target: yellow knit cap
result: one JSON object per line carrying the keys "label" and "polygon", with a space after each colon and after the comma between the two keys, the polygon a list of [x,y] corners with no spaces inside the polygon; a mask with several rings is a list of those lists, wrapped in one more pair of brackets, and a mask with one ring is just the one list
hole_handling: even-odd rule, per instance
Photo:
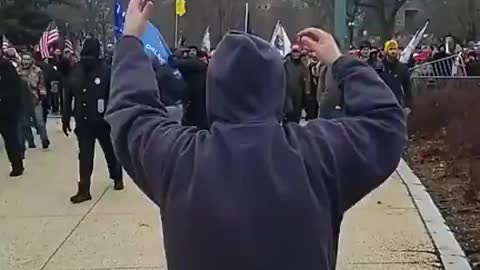
{"label": "yellow knit cap", "polygon": [[398,51],[398,46],[399,48],[397,41],[394,40],[390,40],[386,42],[384,47],[385,51],[387,51],[391,49],[397,49]]}

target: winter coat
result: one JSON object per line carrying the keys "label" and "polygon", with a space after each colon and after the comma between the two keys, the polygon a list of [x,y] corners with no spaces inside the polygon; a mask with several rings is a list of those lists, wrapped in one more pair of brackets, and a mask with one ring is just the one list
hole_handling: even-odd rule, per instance
{"label": "winter coat", "polygon": [[[62,124],[67,125],[70,121],[73,115],[77,131],[86,130],[98,127],[109,127],[104,118],[104,114],[109,103],[110,77],[111,72],[110,67],[106,66],[102,61],[98,61],[98,63],[93,70],[86,71],[81,62],[72,70],[68,78],[65,82],[64,100],[62,116]],[[74,104],[72,109],[72,100]]]}
{"label": "winter coat", "polygon": [[199,59],[197,58],[177,59],[173,58],[169,61],[176,67],[178,67],[187,84],[184,102],[184,114],[182,123],[187,126],[195,126],[202,129],[207,129],[209,125],[207,117],[206,106],[206,78],[208,65]]}
{"label": "winter coat", "polygon": [[17,122],[19,114],[21,111],[20,107],[21,105],[21,83],[20,78],[15,68],[9,60],[0,57],[0,126],[14,124]]}
{"label": "winter coat", "polygon": [[285,75],[281,56],[273,46],[257,37],[238,32],[230,32],[217,48],[207,76],[207,112],[211,124],[208,131],[185,127],[168,120],[167,111],[160,101],[154,72],[140,40],[128,35],[117,42],[112,71],[112,88],[106,118],[111,125],[114,148],[127,172],[148,197],[159,206],[162,218],[165,249],[169,270],[208,270],[217,269],[240,270],[250,269],[301,270],[335,270],[340,225],[345,211],[386,180],[396,168],[406,142],[406,127],[403,111],[392,94],[373,70],[357,60],[343,57],[332,66],[334,76],[345,96],[345,105],[350,117],[332,121],[319,119],[310,121],[305,127],[295,123],[282,124],[285,95]]}
{"label": "winter coat", "polygon": [[323,65],[320,69],[319,77],[319,81],[317,93],[317,101],[319,105],[319,113],[318,117],[324,119],[333,119],[344,116],[343,102],[343,98],[342,93],[334,78],[332,70],[330,66]]}
{"label": "winter coat", "polygon": [[380,71],[380,76],[384,81],[390,88],[400,104],[404,107],[412,108],[413,96],[412,91],[410,74],[407,66],[399,61],[392,63],[385,59],[383,63],[383,68],[381,72]]}
{"label": "winter coat", "polygon": [[22,79],[26,82],[28,87],[32,94],[33,100],[33,104],[36,105],[40,103],[43,98],[47,95],[47,90],[45,85],[46,81],[42,69],[32,63],[32,66],[26,69],[20,66],[18,69],[18,73]]}
{"label": "winter coat", "polygon": [[303,98],[308,78],[308,68],[299,60],[293,60],[289,55],[284,63],[284,67],[286,75],[286,90],[285,111],[287,122],[299,122],[301,117],[302,110]]}
{"label": "winter coat", "polygon": [[185,94],[186,90],[186,83],[178,71],[165,64],[161,64],[158,58],[152,58],[152,66],[156,75],[157,84],[160,90],[160,98],[162,102],[165,106],[173,106],[177,104],[184,99]]}

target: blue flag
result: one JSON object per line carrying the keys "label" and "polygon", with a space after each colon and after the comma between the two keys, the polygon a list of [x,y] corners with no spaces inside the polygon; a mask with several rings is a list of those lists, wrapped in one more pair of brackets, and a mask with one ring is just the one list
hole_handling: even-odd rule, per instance
{"label": "blue flag", "polygon": [[115,41],[119,39],[123,34],[124,25],[125,21],[125,17],[126,13],[124,9],[118,1],[119,0],[114,1],[114,14],[113,12],[114,18],[114,31]]}
{"label": "blue flag", "polygon": [[[149,21],[146,30],[141,39],[144,45],[145,51],[150,57],[155,57],[155,56],[159,59],[161,64],[167,64],[168,60],[172,53],[169,47],[164,38],[158,29]],[[126,11],[118,0],[116,0],[114,4],[115,5],[114,10],[114,25],[115,39],[118,40],[123,34],[125,19]]]}

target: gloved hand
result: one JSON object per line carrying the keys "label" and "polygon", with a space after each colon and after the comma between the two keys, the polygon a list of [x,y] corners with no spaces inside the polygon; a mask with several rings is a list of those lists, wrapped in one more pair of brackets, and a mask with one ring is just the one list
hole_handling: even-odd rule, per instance
{"label": "gloved hand", "polygon": [[72,131],[70,125],[70,123],[63,123],[62,126],[63,133],[68,137],[69,136],[69,132],[71,132]]}

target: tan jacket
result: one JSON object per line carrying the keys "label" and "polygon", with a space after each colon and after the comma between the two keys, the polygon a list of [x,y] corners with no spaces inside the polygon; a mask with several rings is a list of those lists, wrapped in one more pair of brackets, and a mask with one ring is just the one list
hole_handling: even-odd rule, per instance
{"label": "tan jacket", "polygon": [[24,69],[19,65],[18,72],[20,76],[27,84],[32,94],[33,98],[33,104],[36,105],[40,102],[41,98],[45,97],[47,94],[44,76],[42,70],[37,66],[33,64],[29,69]]}

